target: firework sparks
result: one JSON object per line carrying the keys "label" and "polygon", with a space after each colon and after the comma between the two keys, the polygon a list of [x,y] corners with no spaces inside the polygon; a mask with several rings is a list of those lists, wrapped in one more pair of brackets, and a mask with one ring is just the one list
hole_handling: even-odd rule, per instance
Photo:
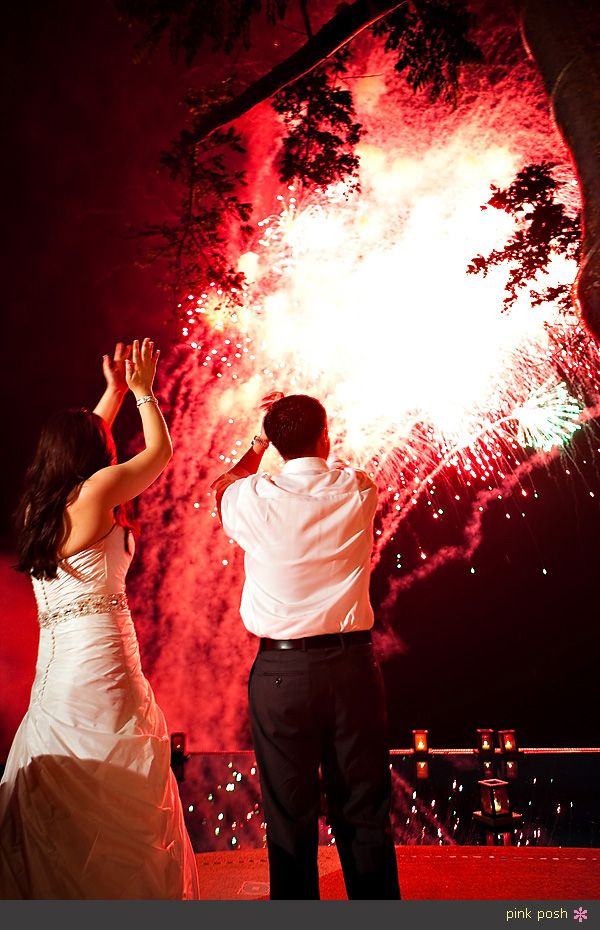
{"label": "firework sparks", "polygon": [[[411,137],[395,103],[396,137],[385,120],[385,138],[361,147],[361,191],[350,196],[341,186],[308,196],[291,189],[280,192],[271,214],[258,222],[255,240],[238,262],[248,281],[241,292],[220,295],[214,285],[181,301],[183,345],[163,371],[172,399],[170,424],[177,453],[173,467],[143,500],[144,520],[162,530],[144,542],[144,566],[158,582],[147,612],[147,668],[172,726],[224,746],[238,742],[246,703],[246,677],[255,651],[244,635],[238,612],[243,573],[242,554],[220,529],[209,484],[216,474],[239,460],[257,427],[259,398],[273,389],[314,394],[326,405],[332,436],[348,459],[372,472],[380,490],[373,563],[399,548],[381,619],[392,616],[395,595],[454,559],[470,562],[480,543],[485,512],[498,501],[513,499],[524,512],[534,469],[561,453],[575,430],[592,416],[600,397],[599,353],[575,317],[562,314],[551,304],[533,307],[525,292],[507,313],[502,308],[507,268],[493,268],[486,277],[466,274],[471,258],[502,245],[514,230],[513,220],[501,211],[480,209],[489,199],[490,185],[506,186],[524,164],[523,143],[512,131],[523,120],[522,88],[519,84],[519,114],[511,111],[516,94],[504,94],[504,111],[483,105],[482,116],[460,121],[422,143],[418,121]],[[195,668],[195,692],[212,694],[202,707],[173,683],[173,668]],[[558,254],[536,289],[575,278],[575,266]],[[263,460],[264,469],[276,472],[282,463],[271,448]],[[489,119],[504,119],[494,133],[504,146],[491,143]],[[535,159],[532,129],[528,129],[526,157]],[[385,644],[401,641],[395,628]],[[221,668],[219,682],[209,671]]]}
{"label": "firework sparks", "polygon": [[[316,394],[330,413],[330,431],[350,459],[376,473],[381,489],[393,490],[396,512],[404,511],[439,474],[450,467],[469,477],[500,480],[518,465],[523,446],[548,451],[569,441],[587,399],[594,403],[598,387],[597,352],[574,319],[564,317],[552,304],[534,308],[524,295],[508,314],[501,309],[507,269],[498,269],[484,279],[465,274],[472,253],[494,247],[513,230],[512,220],[500,212],[479,209],[487,188],[515,170],[508,152],[500,149],[462,163],[450,146],[438,192],[419,192],[419,166],[394,160],[387,174],[379,151],[377,176],[370,177],[368,167],[375,159],[370,150],[360,196],[348,197],[341,185],[304,204],[292,195],[279,197],[279,211],[260,222],[256,246],[240,262],[250,281],[232,311],[211,291],[196,298],[194,311],[187,310],[185,332],[189,337],[192,316],[201,320],[204,337],[191,340],[217,378],[244,383],[244,403],[271,389]],[[575,267],[558,255],[547,276],[553,281],[574,275]],[[567,369],[574,397],[560,377]],[[420,182],[431,176],[431,165],[424,165]],[[222,459],[235,462],[235,448]]]}
{"label": "firework sparks", "polygon": [[583,407],[570,395],[566,386],[562,381],[556,384],[544,385],[533,393],[515,412],[518,423],[518,441],[523,445],[550,452],[555,448],[569,442],[575,431],[581,428],[579,421]]}

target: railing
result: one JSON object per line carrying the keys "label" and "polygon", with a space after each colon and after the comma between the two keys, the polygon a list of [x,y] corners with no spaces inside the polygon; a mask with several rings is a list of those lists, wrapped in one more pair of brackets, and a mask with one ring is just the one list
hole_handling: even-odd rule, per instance
{"label": "railing", "polygon": [[[391,750],[392,795],[392,820],[396,845],[498,845],[600,848],[600,747],[526,747],[510,755],[497,750],[484,755],[471,748],[433,748],[418,754],[411,748]],[[252,749],[229,752],[215,750],[189,754],[186,760],[175,766],[188,829],[197,852],[260,848],[265,846],[265,827],[258,771]],[[480,781],[492,778],[504,780],[512,812],[522,813],[522,820],[510,829],[494,829],[473,819],[473,814],[482,808]],[[320,821],[319,844],[333,845],[335,840],[325,812]]]}

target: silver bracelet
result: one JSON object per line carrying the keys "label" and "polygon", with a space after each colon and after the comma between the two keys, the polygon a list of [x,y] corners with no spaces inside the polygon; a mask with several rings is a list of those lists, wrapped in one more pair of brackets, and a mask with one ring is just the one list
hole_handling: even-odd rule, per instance
{"label": "silver bracelet", "polygon": [[141,397],[136,400],[136,406],[139,407],[145,403],[151,402],[158,405],[156,398],[152,395],[146,395]]}

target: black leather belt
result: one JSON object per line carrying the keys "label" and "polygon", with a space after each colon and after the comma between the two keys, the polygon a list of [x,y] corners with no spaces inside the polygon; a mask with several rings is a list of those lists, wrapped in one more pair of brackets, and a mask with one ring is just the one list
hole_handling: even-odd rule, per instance
{"label": "black leather belt", "polygon": [[343,633],[325,634],[295,639],[280,639],[260,638],[259,651],[282,650],[303,650],[319,648],[346,647],[352,645],[367,644],[372,642],[371,630],[365,630]]}

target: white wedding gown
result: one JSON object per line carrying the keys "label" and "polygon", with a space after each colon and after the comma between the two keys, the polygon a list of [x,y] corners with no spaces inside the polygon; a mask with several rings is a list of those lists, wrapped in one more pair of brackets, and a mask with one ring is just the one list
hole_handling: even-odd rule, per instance
{"label": "white wedding gown", "polygon": [[[126,600],[125,580],[132,556],[126,549],[125,530],[116,524],[104,539],[59,563],[57,579],[42,581],[32,579],[39,612],[40,630],[39,653],[29,707],[15,736],[0,785],[0,899],[199,899],[195,858],[185,826],[176,780],[170,767],[170,740],[164,716],[142,671],[136,634]],[[133,537],[129,533],[129,548],[133,549]]]}

